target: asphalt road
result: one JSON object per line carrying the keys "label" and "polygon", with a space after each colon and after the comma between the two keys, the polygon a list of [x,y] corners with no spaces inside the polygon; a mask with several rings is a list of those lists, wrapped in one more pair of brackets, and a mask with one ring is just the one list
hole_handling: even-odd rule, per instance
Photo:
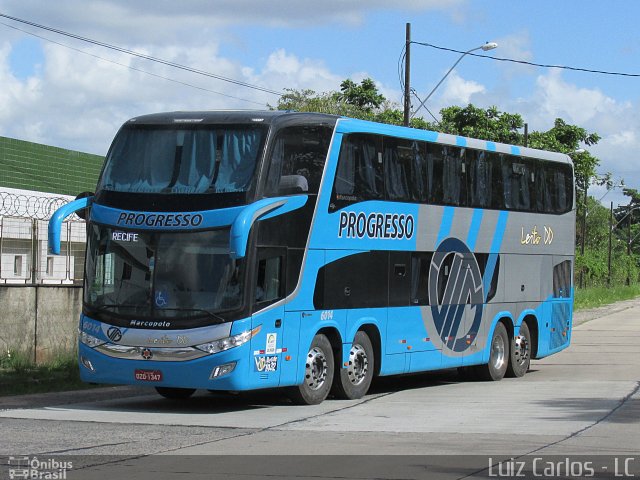
{"label": "asphalt road", "polygon": [[[556,458],[584,468],[592,457],[621,468],[626,460],[629,473],[640,474],[640,299],[577,315],[570,349],[534,363],[525,377],[490,383],[460,381],[455,371],[380,379],[364,399],[353,401],[328,400],[317,406],[294,406],[278,391],[235,395],[216,395],[204,392],[182,402],[166,400],[146,390],[118,387],[87,391],[0,399],[0,461],[0,479],[9,478],[8,456],[23,456],[74,461],[65,478],[260,478],[271,475],[280,478],[424,478],[427,471],[430,478],[495,477],[518,465],[518,459]],[[613,476],[613,465],[604,473],[598,470],[594,473]]]}

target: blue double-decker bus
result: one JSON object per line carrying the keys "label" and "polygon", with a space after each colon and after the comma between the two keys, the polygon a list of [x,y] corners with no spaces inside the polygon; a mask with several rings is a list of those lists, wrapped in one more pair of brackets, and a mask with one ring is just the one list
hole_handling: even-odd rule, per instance
{"label": "blue double-decker bus", "polygon": [[274,112],[178,112],[140,116],[127,121],[114,138],[95,192],[61,208],[50,222],[50,249],[59,252],[60,224],[74,210],[87,218],[87,245],[83,308],[79,326],[79,361],[82,380],[93,383],[149,385],[169,398],[187,398],[197,389],[236,391],[285,386],[296,403],[317,404],[329,396],[352,399],[365,396],[373,377],[456,367],[469,376],[492,380],[525,374],[532,358],[541,358],[568,347],[571,335],[575,213],[573,168],[566,155],[425,131],[321,114]]}

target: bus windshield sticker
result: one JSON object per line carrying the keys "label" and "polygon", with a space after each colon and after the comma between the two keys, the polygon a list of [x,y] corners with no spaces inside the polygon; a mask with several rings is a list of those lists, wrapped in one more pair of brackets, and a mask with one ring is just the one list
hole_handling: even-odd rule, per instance
{"label": "bus windshield sticker", "polygon": [[127,242],[138,242],[138,233],[128,232],[117,231],[113,231],[112,234],[112,240],[116,241]]}
{"label": "bus windshield sticker", "polygon": [[164,307],[168,305],[168,296],[166,292],[161,291],[157,291],[155,297],[155,305],[160,308]]}
{"label": "bus windshield sticker", "polygon": [[276,353],[277,334],[275,333],[268,333],[267,336],[266,346],[265,353],[268,355],[272,355]]}

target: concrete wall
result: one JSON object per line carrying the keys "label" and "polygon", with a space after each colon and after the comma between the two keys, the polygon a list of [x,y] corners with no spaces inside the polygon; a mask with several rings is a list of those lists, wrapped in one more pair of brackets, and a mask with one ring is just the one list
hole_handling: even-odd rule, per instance
{"label": "concrete wall", "polygon": [[16,351],[27,354],[37,362],[43,362],[61,352],[71,352],[76,348],[77,338],[77,329],[82,303],[82,288],[78,287],[18,286],[0,286],[0,355],[4,355],[8,351]]}

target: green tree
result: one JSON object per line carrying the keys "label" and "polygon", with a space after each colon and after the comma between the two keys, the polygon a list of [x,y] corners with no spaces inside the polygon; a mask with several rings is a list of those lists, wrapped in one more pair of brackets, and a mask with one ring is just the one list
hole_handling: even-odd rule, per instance
{"label": "green tree", "polygon": [[429,123],[428,127],[432,130],[457,135],[497,142],[519,145],[523,145],[523,136],[519,131],[525,124],[520,114],[511,114],[499,111],[495,106],[485,109],[469,105],[465,107],[453,106],[444,108],[440,112],[442,120],[437,123]]}
{"label": "green tree", "polygon": [[390,109],[390,104],[378,90],[372,79],[366,77],[359,85],[348,78],[341,83],[341,91],[318,93],[312,90],[305,90],[285,89],[286,93],[280,98],[275,109],[280,110],[291,110],[303,112],[314,112],[347,116],[354,118],[376,121],[380,121],[376,116],[380,113]]}
{"label": "green tree", "polygon": [[346,103],[357,107],[367,113],[370,113],[380,108],[387,99],[381,94],[380,94],[373,80],[367,77],[358,85],[350,79],[345,79],[340,86],[341,92],[337,94],[337,99]]}
{"label": "green tree", "polygon": [[620,205],[614,211],[614,215],[617,226],[615,233],[620,238],[620,242],[625,246],[625,251],[630,253],[630,261],[628,266],[630,279],[639,277],[637,273],[640,265],[640,193],[637,189],[627,188],[623,188],[624,195],[630,198],[628,205]]}

